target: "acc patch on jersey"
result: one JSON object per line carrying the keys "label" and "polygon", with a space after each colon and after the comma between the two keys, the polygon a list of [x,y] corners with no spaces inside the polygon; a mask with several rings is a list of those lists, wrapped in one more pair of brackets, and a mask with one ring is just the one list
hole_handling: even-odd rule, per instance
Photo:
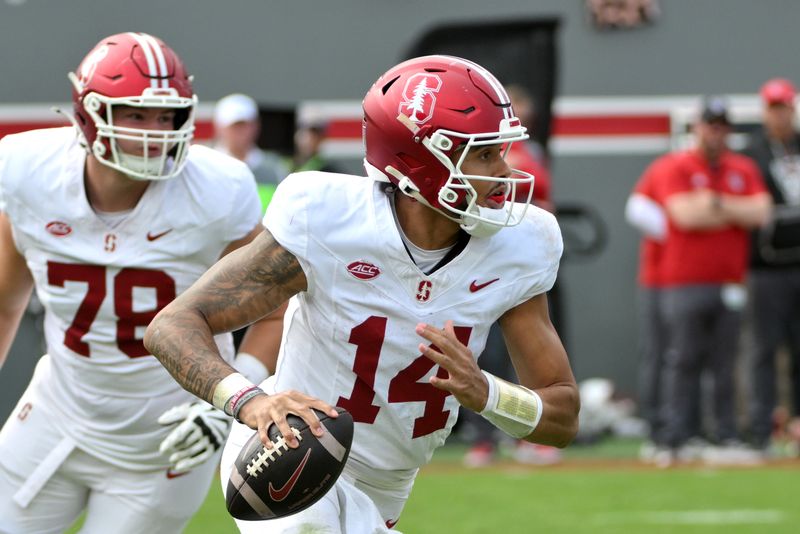
{"label": "acc patch on jersey", "polygon": [[340,416],[334,419],[319,411],[314,410],[326,431],[320,439],[313,435],[309,426],[300,417],[290,414],[286,418],[300,445],[295,449],[289,448],[274,422],[267,430],[273,445],[269,450],[262,444],[257,431],[246,442],[235,461],[228,481],[226,493],[226,505],[229,512],[235,518],[245,520],[261,520],[287,516],[303,510],[318,501],[335,483],[342,471],[350,451],[354,429],[352,415],[342,408],[336,408]]}

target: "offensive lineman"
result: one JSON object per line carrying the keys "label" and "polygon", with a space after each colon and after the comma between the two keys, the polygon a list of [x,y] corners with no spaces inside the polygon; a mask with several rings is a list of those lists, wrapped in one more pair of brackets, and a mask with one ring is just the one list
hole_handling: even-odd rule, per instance
{"label": "offensive lineman", "polygon": [[[343,475],[327,495],[302,513],[264,522],[237,521],[241,532],[384,532],[397,523],[417,472],[449,434],[460,406],[476,411],[516,438],[564,447],[577,433],[578,393],[565,351],[548,317],[546,294],[555,279],[563,244],[555,218],[545,210],[509,202],[518,184],[530,184],[532,176],[512,171],[503,159],[505,144],[526,139],[525,129],[513,114],[507,94],[493,75],[472,62],[449,56],[428,56],[407,61],[389,70],[368,92],[363,103],[367,178],[318,172],[291,175],[279,186],[264,218],[268,231],[224,259],[159,314],[147,329],[144,343],[185,388],[238,419],[223,453],[222,476],[226,481],[237,453],[256,428],[266,444],[266,428],[274,421],[291,446],[298,446],[284,418],[288,412],[302,416],[318,436],[322,429],[311,407],[334,415],[333,404],[348,409],[356,422],[352,449]],[[295,294],[298,306],[287,315],[277,374],[262,384],[265,391],[245,379],[220,358],[211,335],[238,327],[264,315]],[[490,325],[498,318],[522,386],[515,386],[480,370],[474,360],[483,349]]]}
{"label": "offensive lineman", "polygon": [[[83,533],[179,533],[206,497],[228,424],[228,416],[182,391],[141,342],[145,327],[155,314],[224,254],[251,240],[261,230],[259,202],[252,175],[244,164],[202,146],[191,146],[197,100],[180,57],[160,40],[144,33],[123,33],[101,40],[69,77],[73,85],[74,127],[42,129],[0,139],[0,362],[4,360],[33,287],[46,309],[45,332],[48,353],[38,362],[33,379],[0,433],[0,533],[63,532],[86,509]],[[232,360],[233,345],[228,334],[216,340],[226,361]],[[258,363],[246,374],[260,381]]]}

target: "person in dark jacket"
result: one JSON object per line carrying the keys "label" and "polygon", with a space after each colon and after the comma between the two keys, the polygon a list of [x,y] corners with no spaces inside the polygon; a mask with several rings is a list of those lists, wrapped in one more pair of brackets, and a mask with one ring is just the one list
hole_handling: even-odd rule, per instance
{"label": "person in dark jacket", "polygon": [[800,304],[800,136],[794,126],[796,89],[789,80],[777,78],[767,81],[762,87],[760,93],[763,106],[763,126],[751,139],[745,153],[757,161],[775,205],[773,216],[768,224],[754,232],[749,281],[751,297],[750,318],[753,332],[752,365],[753,388],[750,406],[750,425],[751,437],[755,446],[765,450],[769,447],[772,428],[773,412],[776,406],[776,355],[781,344],[787,343],[791,360],[791,389],[795,418],[800,410]]}

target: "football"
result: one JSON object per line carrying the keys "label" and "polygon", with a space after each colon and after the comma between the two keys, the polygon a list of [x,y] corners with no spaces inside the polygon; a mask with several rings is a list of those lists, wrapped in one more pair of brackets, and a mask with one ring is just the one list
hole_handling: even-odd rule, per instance
{"label": "football", "polygon": [[296,513],[314,504],[333,486],[342,471],[349,454],[353,436],[353,418],[347,411],[337,407],[338,417],[332,418],[314,409],[326,431],[322,437],[318,438],[312,434],[310,427],[299,417],[289,413],[287,420],[300,445],[295,449],[288,447],[276,425],[271,424],[267,432],[273,444],[271,449],[264,447],[256,431],[246,442],[236,459],[227,483],[226,498],[227,511],[235,518],[245,520],[261,520],[282,517]]}

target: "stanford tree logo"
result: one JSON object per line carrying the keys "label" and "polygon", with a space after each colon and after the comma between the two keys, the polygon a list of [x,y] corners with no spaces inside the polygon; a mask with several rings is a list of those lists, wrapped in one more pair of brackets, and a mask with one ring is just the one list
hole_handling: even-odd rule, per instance
{"label": "stanford tree logo", "polygon": [[417,73],[410,77],[407,81],[403,91],[403,96],[404,100],[399,107],[399,113],[405,115],[413,122],[417,124],[423,124],[430,119],[433,113],[436,102],[436,94],[441,88],[442,82],[438,75],[427,73]]}

